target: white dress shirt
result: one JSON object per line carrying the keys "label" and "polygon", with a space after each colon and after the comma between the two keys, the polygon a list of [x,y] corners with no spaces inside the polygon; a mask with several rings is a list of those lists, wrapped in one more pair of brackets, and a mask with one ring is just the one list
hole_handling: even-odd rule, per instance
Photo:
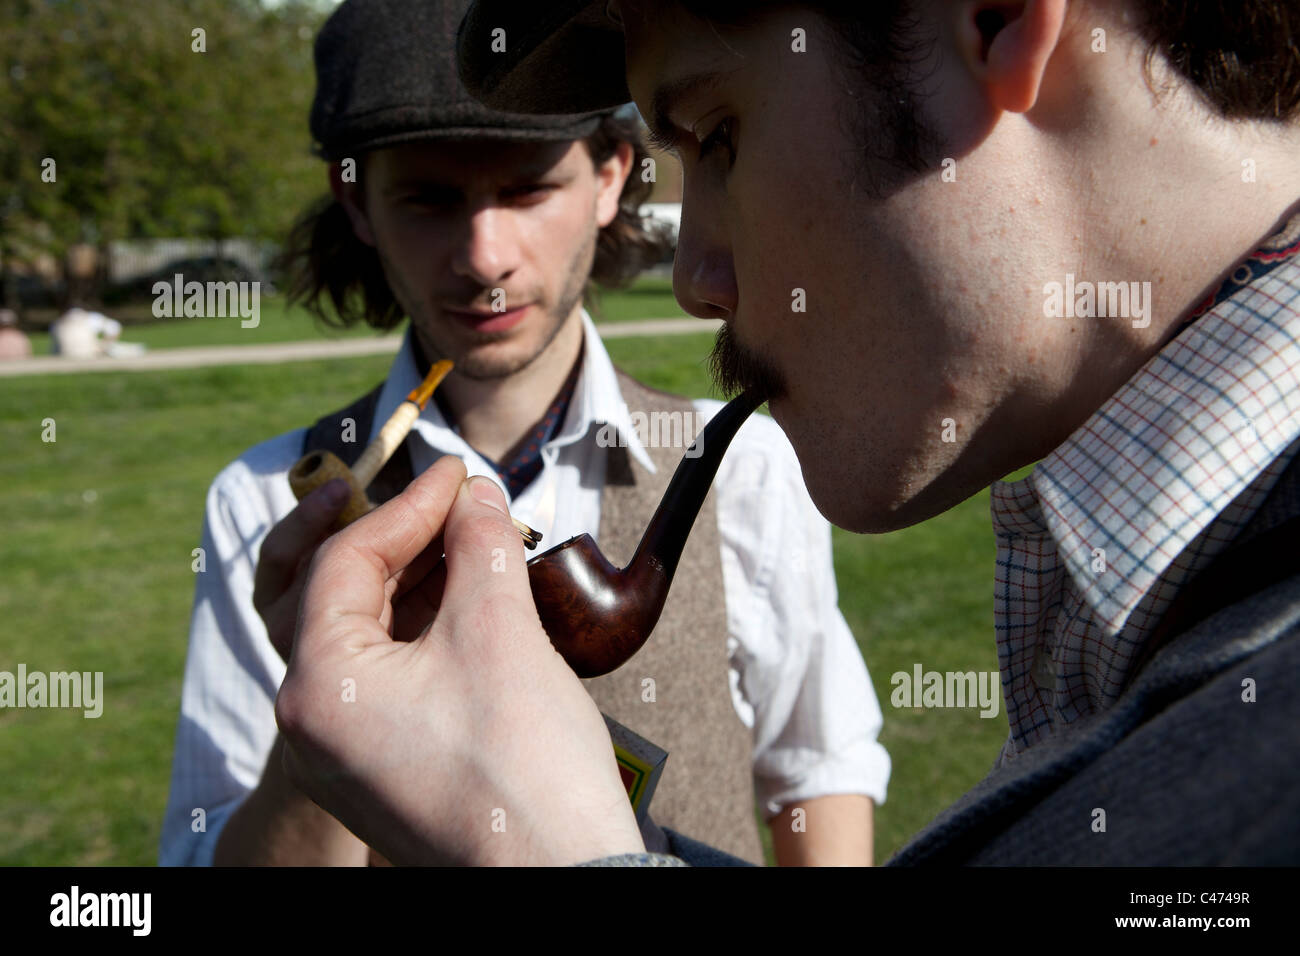
{"label": "white dress shirt", "polygon": [[[729,666],[733,704],[742,721],[754,731],[753,771],[757,797],[769,816],[801,800],[835,794],[863,794],[884,803],[891,759],[877,740],[883,716],[858,648],[838,608],[829,526],[808,497],[795,453],[777,424],[756,414],[742,426],[722,462],[715,481],[728,626]],[[202,539],[206,567],[197,578],[170,791],[160,845],[161,865],[210,864],[221,827],[259,779],[276,736],[273,702],[286,670],[252,604],[255,565],[265,534],[297,504],[285,476],[302,451],[305,429],[294,430],[251,448],[223,470],[209,488]],[[543,471],[511,504],[511,513],[544,534],[543,549],[598,527],[608,442],[596,440],[602,426],[611,424],[626,441],[629,454],[654,471],[618,389],[614,366],[585,311],[583,364],[564,423],[542,450]],[[420,473],[445,453],[461,457],[470,473],[500,482],[492,466],[464,442],[431,401],[415,424],[410,445],[414,472]],[[373,420],[376,431],[420,379],[408,334],[382,390]],[[705,420],[722,406],[717,401],[697,400],[694,407]]]}

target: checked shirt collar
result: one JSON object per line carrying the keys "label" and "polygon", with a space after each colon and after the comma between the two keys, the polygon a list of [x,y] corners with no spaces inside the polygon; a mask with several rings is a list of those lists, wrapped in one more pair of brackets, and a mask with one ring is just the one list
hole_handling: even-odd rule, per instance
{"label": "checked shirt collar", "polygon": [[1025,478],[991,486],[991,511],[997,541],[996,620],[998,655],[1011,732],[999,762],[1004,762],[1061,727],[1111,705],[1127,685],[1144,644],[1181,585],[1225,548],[1250,519],[1300,447],[1300,218],[1299,214],[1249,258],[1158,354]]}

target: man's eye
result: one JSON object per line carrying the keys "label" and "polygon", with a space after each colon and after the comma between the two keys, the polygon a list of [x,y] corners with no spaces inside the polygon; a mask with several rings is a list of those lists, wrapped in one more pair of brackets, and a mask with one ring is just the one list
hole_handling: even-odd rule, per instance
{"label": "man's eye", "polygon": [[728,117],[718,123],[710,134],[700,141],[698,153],[700,159],[707,158],[715,149],[724,148],[728,151],[730,165],[735,163],[735,150],[733,138],[734,118]]}
{"label": "man's eye", "polygon": [[410,193],[403,197],[402,202],[408,205],[424,207],[445,207],[459,201],[459,197],[455,195],[452,191],[427,189],[429,190],[420,190]]}
{"label": "man's eye", "polygon": [[551,184],[537,183],[516,187],[506,190],[503,194],[504,198],[515,200],[529,200],[545,198],[555,187]]}

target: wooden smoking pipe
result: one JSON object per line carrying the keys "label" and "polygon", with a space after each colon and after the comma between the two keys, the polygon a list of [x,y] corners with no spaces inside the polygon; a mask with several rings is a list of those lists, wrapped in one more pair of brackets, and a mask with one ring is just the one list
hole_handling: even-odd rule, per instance
{"label": "wooden smoking pipe", "polygon": [[739,427],[762,402],[762,397],[748,392],[731,401],[711,419],[679,465],[630,562],[623,570],[615,567],[605,558],[589,534],[580,534],[530,560],[527,565],[533,597],[542,623],[553,644],[580,678],[594,677],[610,672],[625,663],[643,646],[657,623],[688,536],[724,454]]}
{"label": "wooden smoking pipe", "polygon": [[[407,436],[437,387],[454,366],[452,362],[443,360],[433,364],[422,383],[411,391],[390,417],[351,468],[331,452],[321,450],[308,452],[289,471],[290,486],[298,500],[334,478],[343,478],[350,490],[349,500],[336,521],[335,530],[343,528],[375,507],[368,497],[365,490]],[[543,536],[515,518],[511,518],[528,549],[535,549]]]}

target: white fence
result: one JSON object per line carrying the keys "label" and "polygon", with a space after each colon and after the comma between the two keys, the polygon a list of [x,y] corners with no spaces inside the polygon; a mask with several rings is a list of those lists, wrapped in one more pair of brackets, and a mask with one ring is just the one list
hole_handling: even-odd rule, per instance
{"label": "white fence", "polygon": [[258,242],[245,239],[233,239],[222,241],[195,239],[158,239],[115,242],[110,245],[109,282],[115,284],[154,274],[178,260],[208,257],[218,257],[237,262],[258,273],[263,273],[277,250],[276,244],[264,241]]}

